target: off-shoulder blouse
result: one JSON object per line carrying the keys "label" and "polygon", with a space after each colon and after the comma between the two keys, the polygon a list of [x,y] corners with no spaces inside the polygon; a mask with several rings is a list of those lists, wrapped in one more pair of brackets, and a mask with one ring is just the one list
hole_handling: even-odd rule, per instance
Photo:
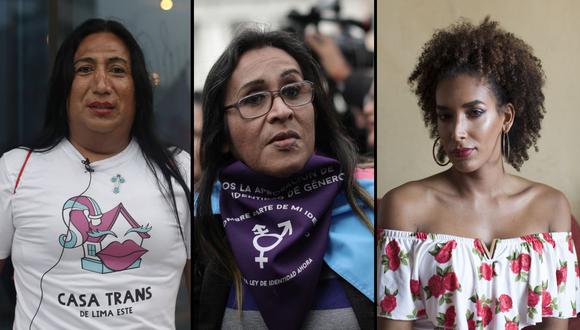
{"label": "off-shoulder blouse", "polygon": [[443,329],[518,329],[541,322],[543,317],[570,318],[576,317],[577,305],[580,301],[578,261],[571,234],[567,232],[558,232],[534,234],[514,238],[494,240],[490,252],[481,240],[450,235],[390,230],[382,230],[378,242],[378,316],[398,320],[415,320],[415,328],[422,326]]}

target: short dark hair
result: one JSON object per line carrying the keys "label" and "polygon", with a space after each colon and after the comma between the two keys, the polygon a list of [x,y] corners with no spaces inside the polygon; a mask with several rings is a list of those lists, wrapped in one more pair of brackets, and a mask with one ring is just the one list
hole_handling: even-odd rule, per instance
{"label": "short dark hair", "polygon": [[415,68],[408,80],[418,98],[418,104],[423,112],[425,124],[430,130],[431,138],[438,137],[435,93],[438,83],[443,80],[461,74],[470,74],[484,79],[494,93],[499,106],[511,103],[514,107],[516,115],[508,136],[510,148],[508,161],[517,171],[528,158],[528,150],[532,145],[537,152],[537,140],[540,136],[541,122],[545,114],[543,87],[545,79],[540,60],[534,56],[532,48],[521,39],[499,27],[498,23],[486,17],[480,25],[476,26],[466,21],[462,20],[446,29],[436,31],[431,39],[426,44]]}
{"label": "short dark hair", "polygon": [[229,246],[224,237],[224,232],[220,221],[215,221],[212,215],[211,196],[213,186],[217,179],[219,170],[234,158],[231,154],[222,152],[224,146],[229,144],[229,136],[225,122],[224,105],[227,84],[237,66],[239,60],[243,54],[250,50],[271,47],[281,49],[294,58],[299,65],[306,80],[312,81],[314,86],[315,130],[315,147],[317,151],[335,158],[339,161],[345,174],[344,190],[348,201],[355,213],[372,229],[372,224],[356,202],[356,198],[360,198],[373,209],[374,202],[362,187],[353,179],[357,158],[356,146],[346,135],[331,106],[329,97],[325,90],[326,82],[322,76],[320,67],[303,44],[289,32],[275,31],[265,31],[257,29],[245,29],[235,37],[213,66],[206,79],[203,91],[203,125],[201,141],[201,158],[202,174],[199,184],[195,225],[196,242],[203,251],[222,264],[235,280],[237,290],[239,283],[239,273]]}
{"label": "short dark hair", "polygon": [[[131,135],[139,145],[148,166],[156,178],[159,189],[172,205],[178,224],[181,223],[178,215],[173,186],[171,178],[175,179],[185,192],[190,208],[193,204],[190,191],[175,161],[174,156],[179,151],[176,147],[169,149],[161,143],[156,134],[154,127],[153,92],[143,53],[140,46],[130,32],[120,23],[112,20],[94,19],[89,19],[77,27],[64,40],[57,53],[50,78],[44,125],[39,138],[33,144],[23,146],[35,152],[44,152],[52,149],[64,138],[68,138],[70,133],[68,124],[67,105],[74,78],[74,56],[81,42],[88,36],[95,33],[108,32],[113,34],[120,38],[129,50],[131,66],[131,73],[134,85],[135,105],[135,116],[131,131]],[[156,167],[160,169],[167,186],[161,184]],[[182,238],[184,238],[180,225],[179,227]]]}

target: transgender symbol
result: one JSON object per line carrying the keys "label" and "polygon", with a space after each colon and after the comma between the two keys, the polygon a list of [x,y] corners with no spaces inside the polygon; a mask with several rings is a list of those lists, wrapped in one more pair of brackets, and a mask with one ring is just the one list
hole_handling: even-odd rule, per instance
{"label": "transgender symbol", "polygon": [[[283,231],[279,234],[275,233],[269,233],[269,231],[265,226],[261,225],[255,225],[252,230],[254,232],[255,236],[253,240],[253,245],[256,250],[260,253],[258,257],[255,257],[255,262],[260,263],[260,269],[264,269],[264,263],[268,263],[268,258],[264,257],[264,253],[271,250],[277,246],[282,240],[284,236],[288,235],[292,235],[292,226],[290,220],[283,222],[278,224],[278,227],[283,227]],[[266,237],[273,237],[277,239],[271,245],[267,246],[262,246],[258,244],[259,239]]]}

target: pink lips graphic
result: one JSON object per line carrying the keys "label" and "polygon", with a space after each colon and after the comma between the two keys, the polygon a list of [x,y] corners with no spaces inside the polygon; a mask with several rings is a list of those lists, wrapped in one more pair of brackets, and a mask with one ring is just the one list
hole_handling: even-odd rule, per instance
{"label": "pink lips graphic", "polygon": [[116,241],[111,243],[102,250],[96,253],[97,255],[107,267],[115,271],[125,270],[138,259],[148,251],[140,246],[132,240],[127,240],[122,243]]}

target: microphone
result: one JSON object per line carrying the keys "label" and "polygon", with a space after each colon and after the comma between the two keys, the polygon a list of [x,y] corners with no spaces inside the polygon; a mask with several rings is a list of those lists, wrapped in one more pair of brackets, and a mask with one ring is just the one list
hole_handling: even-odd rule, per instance
{"label": "microphone", "polygon": [[91,173],[94,172],[94,169],[91,167],[90,162],[88,158],[87,158],[84,160],[80,162],[84,165],[86,171]]}

